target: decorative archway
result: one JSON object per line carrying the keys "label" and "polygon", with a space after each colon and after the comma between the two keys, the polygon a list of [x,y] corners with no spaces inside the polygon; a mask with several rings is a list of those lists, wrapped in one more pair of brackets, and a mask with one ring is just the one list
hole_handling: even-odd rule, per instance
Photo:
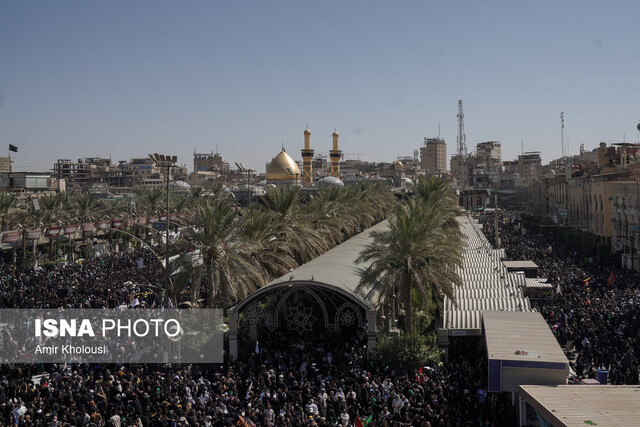
{"label": "decorative archway", "polygon": [[302,337],[317,331],[323,330],[333,333],[365,333],[369,337],[368,344],[371,350],[375,343],[377,310],[367,306],[353,296],[336,287],[316,282],[287,282],[258,291],[234,308],[229,310],[229,338],[231,359],[238,357],[238,334],[246,334],[249,339],[264,342],[264,336],[276,331],[292,333]]}

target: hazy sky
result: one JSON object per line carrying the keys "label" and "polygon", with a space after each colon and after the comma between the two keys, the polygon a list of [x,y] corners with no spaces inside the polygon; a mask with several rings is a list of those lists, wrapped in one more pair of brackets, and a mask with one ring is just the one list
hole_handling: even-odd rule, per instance
{"label": "hazy sky", "polygon": [[565,111],[565,137],[573,154],[582,142],[589,150],[601,142],[637,141],[640,110],[632,105],[640,100],[640,2],[636,1],[303,1],[194,1],[37,1],[1,0],[0,5],[0,142],[20,147],[15,157],[15,170],[50,170],[57,158],[110,157],[115,162],[154,153],[177,154],[191,171],[193,149],[203,152],[218,150],[229,163],[240,162],[261,172],[284,143],[288,153],[299,160],[305,126],[309,124],[313,149],[327,154],[335,126],[341,134],[340,145],[348,158],[387,162],[421,147],[423,138],[438,136],[438,123],[450,156],[456,151],[457,99],[463,99],[468,148],[488,139],[501,141],[504,161],[514,159],[520,151],[542,151],[544,162],[560,156],[560,112]]}

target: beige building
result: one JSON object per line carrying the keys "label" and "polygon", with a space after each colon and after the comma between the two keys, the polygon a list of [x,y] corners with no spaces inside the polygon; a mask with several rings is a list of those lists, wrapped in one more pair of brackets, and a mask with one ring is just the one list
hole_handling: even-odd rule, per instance
{"label": "beige building", "polygon": [[542,161],[540,156],[540,152],[529,152],[518,156],[517,167],[517,171],[523,182],[527,184],[536,182],[540,180],[542,176]]}
{"label": "beige building", "polygon": [[13,162],[10,157],[0,157],[0,173],[8,173],[12,172],[12,168],[11,165]]}
{"label": "beige building", "polygon": [[424,145],[420,150],[421,168],[429,174],[441,174],[447,171],[447,165],[446,144],[444,140],[440,138],[424,138]]}
{"label": "beige building", "polygon": [[598,174],[592,175],[573,176],[568,178],[564,175],[549,174],[530,187],[529,200],[529,210],[535,216],[551,218],[555,223],[581,231],[592,233],[601,241],[605,241],[611,244],[612,250],[620,254],[624,268],[640,268],[639,258],[640,242],[639,224],[640,214],[640,163],[629,164],[625,158],[609,160],[605,158],[605,147],[601,147],[601,164],[615,166],[602,168]]}
{"label": "beige building", "polygon": [[216,152],[206,153],[198,153],[194,152],[194,161],[193,159],[194,167],[194,172],[215,171],[219,172],[223,172],[228,171],[229,167],[228,163],[223,160],[220,154]]}

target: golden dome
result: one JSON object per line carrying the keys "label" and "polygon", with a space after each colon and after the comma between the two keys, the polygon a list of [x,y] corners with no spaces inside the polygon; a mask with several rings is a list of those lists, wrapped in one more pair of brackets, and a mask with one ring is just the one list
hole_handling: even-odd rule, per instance
{"label": "golden dome", "polygon": [[293,181],[301,178],[300,169],[294,160],[283,150],[267,165],[266,172],[266,177],[267,181],[282,181],[286,180]]}
{"label": "golden dome", "polygon": [[396,170],[403,170],[403,163],[398,160],[397,160],[393,162],[394,168]]}
{"label": "golden dome", "polygon": [[311,131],[307,128],[304,132],[304,135],[311,135]]}

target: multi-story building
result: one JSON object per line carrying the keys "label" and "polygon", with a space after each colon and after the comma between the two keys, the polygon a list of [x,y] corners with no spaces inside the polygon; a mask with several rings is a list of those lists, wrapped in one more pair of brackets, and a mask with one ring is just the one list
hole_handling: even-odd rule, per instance
{"label": "multi-story building", "polygon": [[456,179],[459,188],[476,188],[480,189],[497,188],[499,185],[499,176],[502,170],[501,145],[499,141],[488,141],[477,144],[475,154],[466,156],[454,155],[451,159],[451,176]]}
{"label": "multi-story building", "polygon": [[54,164],[53,173],[53,177],[59,180],[63,179],[67,181],[69,188],[79,190],[91,190],[95,188],[125,187],[129,185],[126,174],[119,165],[114,165],[109,158],[85,158],[73,163],[70,159],[60,159]]}
{"label": "multi-story building", "polygon": [[44,172],[0,172],[0,191],[5,192],[27,193],[29,194],[46,193],[51,191],[55,191],[58,184],[56,180],[51,178],[50,173]]}
{"label": "multi-story building", "polygon": [[555,174],[553,170],[529,188],[529,209],[534,215],[552,219],[555,223],[595,235],[599,241],[611,243],[612,251],[620,254],[623,267],[639,269],[640,236],[639,231],[640,219],[640,165],[635,157],[636,153],[632,144],[622,144],[618,149],[601,144],[598,150],[598,163],[603,166],[594,174],[587,173],[566,162],[559,162],[560,169],[573,172],[568,178],[566,174]]}
{"label": "multi-story building", "polygon": [[0,157],[0,173],[8,173],[12,172],[12,168],[11,166],[12,162],[11,157]]}
{"label": "multi-story building", "polygon": [[228,163],[223,161],[222,157],[219,153],[215,152],[207,153],[196,153],[194,150],[194,172],[208,171],[212,171],[223,172],[229,169]]}
{"label": "multi-story building", "polygon": [[[53,168],[53,177],[58,180],[65,180],[68,188],[74,190],[98,192],[110,192],[133,187],[137,185],[150,186],[158,186],[165,182],[166,168],[158,168],[150,157],[145,158],[134,158],[129,162],[121,161],[116,165],[112,163],[111,159],[101,158],[86,158],[73,162],[69,159],[58,159]],[[186,174],[186,168],[182,166],[171,167],[172,179],[177,180],[182,179]]]}
{"label": "multi-story building", "polygon": [[425,170],[429,174],[441,175],[447,171],[447,165],[446,144],[444,140],[438,137],[436,138],[424,138],[424,146],[420,148],[421,168]]}
{"label": "multi-story building", "polygon": [[525,184],[537,182],[542,178],[542,162],[540,152],[528,152],[518,156],[517,167],[517,172]]}
{"label": "multi-story building", "polygon": [[486,158],[496,160],[501,160],[501,143],[498,141],[488,141],[486,142],[482,142],[477,144],[476,149],[476,156],[480,158]]}

